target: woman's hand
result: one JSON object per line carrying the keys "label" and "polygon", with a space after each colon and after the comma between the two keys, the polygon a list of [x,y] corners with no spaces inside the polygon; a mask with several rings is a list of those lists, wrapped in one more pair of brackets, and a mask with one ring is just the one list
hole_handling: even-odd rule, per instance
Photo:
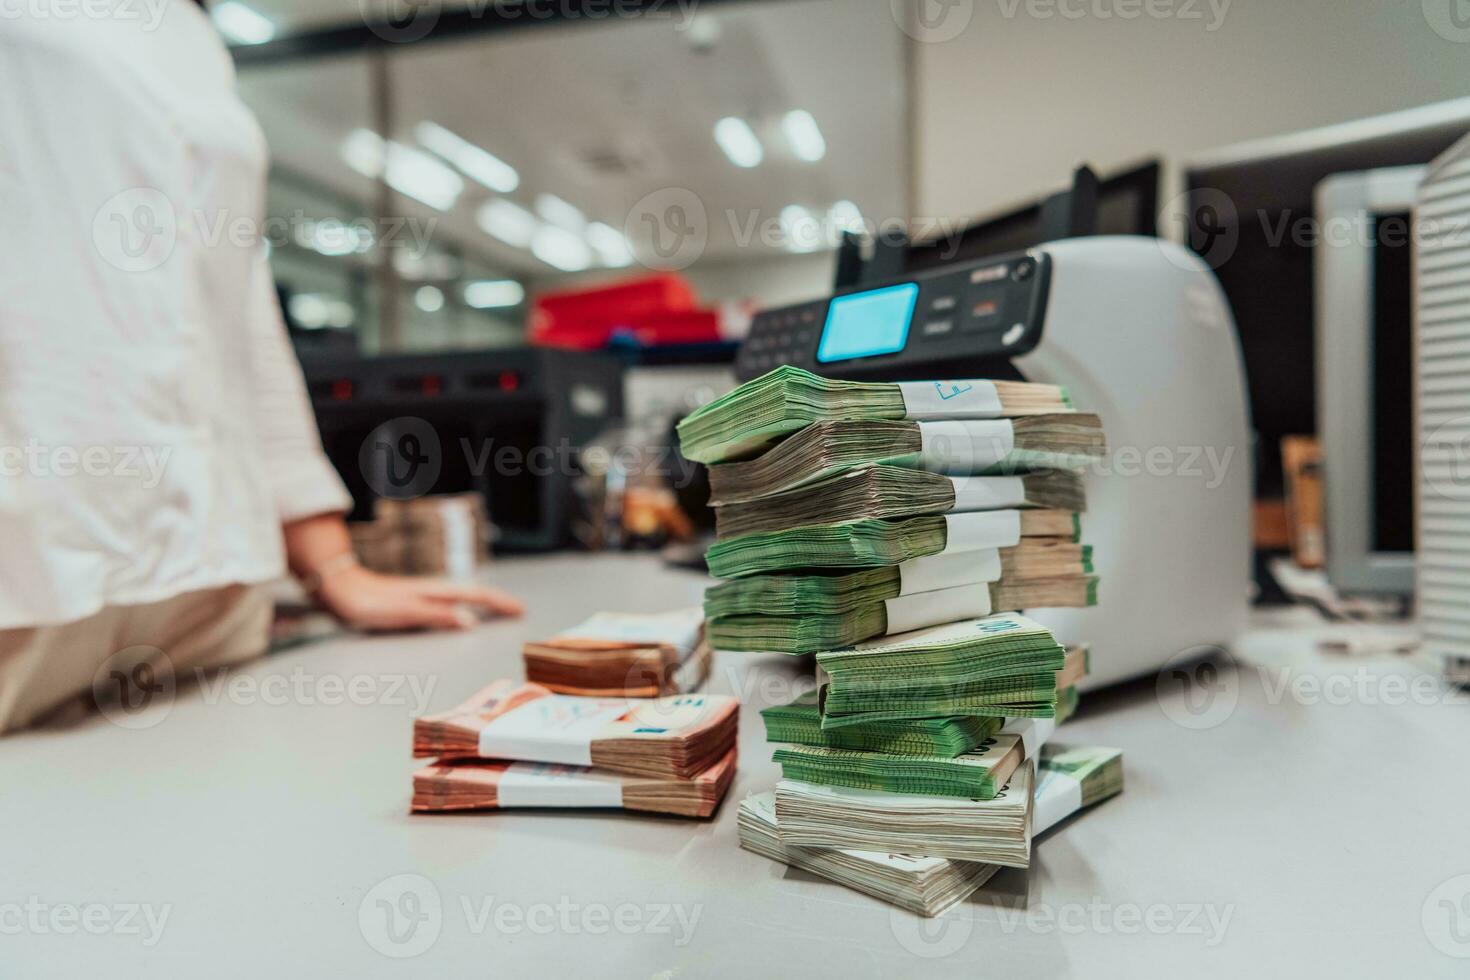
{"label": "woman's hand", "polygon": [[323,514],[291,522],[282,526],[290,569],[327,609],[350,626],[368,630],[463,629],[475,625],[480,614],[518,616],[524,611],[520,601],[495,588],[430,579],[380,574],[359,566],[353,557],[350,536],[341,514]]}
{"label": "woman's hand", "polygon": [[522,604],[507,593],[491,587],[436,580],[379,574],[354,564],[324,575],[316,595],[329,611],[349,625],[366,630],[462,629],[474,626],[482,615],[517,616],[523,612]]}

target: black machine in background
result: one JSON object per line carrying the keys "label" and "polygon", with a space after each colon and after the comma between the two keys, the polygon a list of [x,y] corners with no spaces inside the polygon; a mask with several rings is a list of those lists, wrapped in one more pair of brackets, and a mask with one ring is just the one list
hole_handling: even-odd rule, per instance
{"label": "black machine in background", "polygon": [[572,487],[582,446],[622,415],[622,361],[608,354],[536,348],[375,357],[303,354],[301,361],[326,452],[355,498],[351,519],[370,519],[375,498],[394,489],[369,476],[373,452],[393,452],[398,439],[413,438],[414,453],[429,454],[426,438],[437,441],[437,471],[409,486],[407,495],[476,491],[484,494],[491,520],[498,528],[497,550],[547,550],[568,544]]}
{"label": "black machine in background", "polygon": [[[1009,359],[1032,350],[1041,338],[1051,263],[1045,254],[1014,253],[922,272],[895,282],[885,282],[778,309],[760,311],[753,319],[750,332],[736,359],[735,374],[741,382],[758,376],[783,363],[833,377],[866,380],[913,380],[938,377],[1017,377]],[[843,331],[850,303],[882,304],[887,293],[902,307],[881,314],[891,322],[912,323],[897,346],[832,357],[824,340]]]}
{"label": "black machine in background", "polygon": [[1083,236],[1120,234],[1156,237],[1161,162],[1155,159],[1128,170],[1099,179],[1089,166],[1077,167],[1070,186],[1038,200],[965,227],[957,233],[914,242],[896,241],[887,235],[874,243],[871,256],[863,257],[858,237],[845,232],[837,260],[834,290],[839,292],[937,269],[970,263],[1009,253],[1025,251],[1046,242]]}
{"label": "black machine in background", "polygon": [[[1156,212],[1160,165],[1155,161],[1100,181],[1086,165],[1076,169],[1071,186],[1029,205],[963,229],[957,236],[912,243],[879,237],[865,257],[857,237],[845,234],[837,259],[833,296],[758,313],[736,360],[736,378],[747,381],[781,364],[790,364],[832,376],[873,380],[910,380],[963,371],[972,376],[1017,377],[1010,359],[1036,347],[1044,317],[1049,267],[1046,257],[1026,251],[1048,241],[1100,234],[1157,235]],[[829,316],[844,295],[888,285],[917,285],[913,302],[914,342],[890,355],[821,362],[818,345]]]}

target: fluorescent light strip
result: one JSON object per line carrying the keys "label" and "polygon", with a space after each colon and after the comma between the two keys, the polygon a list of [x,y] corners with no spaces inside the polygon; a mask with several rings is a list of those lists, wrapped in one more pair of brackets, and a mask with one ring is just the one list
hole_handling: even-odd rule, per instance
{"label": "fluorescent light strip", "polygon": [[622,233],[602,222],[588,222],[584,214],[572,204],[550,193],[542,193],[536,197],[536,215],[506,199],[495,199],[483,205],[477,215],[479,225],[486,233],[511,246],[529,250],[538,259],[562,271],[575,272],[587,269],[596,261],[604,267],[621,268],[633,264],[633,248]]}
{"label": "fluorescent light strip", "polygon": [[732,163],[741,168],[753,168],[763,161],[763,148],[751,127],[742,119],[732,116],[723,118],[717,122],[714,128],[714,139]]}
{"label": "fluorescent light strip", "polygon": [[825,140],[813,116],[806,110],[797,109],[786,113],[782,120],[782,130],[787,141],[798,158],[807,162],[819,161],[824,157],[826,149]]}
{"label": "fluorescent light strip", "polygon": [[264,43],[273,39],[275,35],[275,25],[270,19],[237,0],[227,0],[214,6],[210,13],[211,18],[222,35],[228,40],[236,44],[249,45]]}
{"label": "fluorescent light strip", "polygon": [[792,204],[785,207],[780,212],[779,221],[788,251],[799,253],[814,251],[822,244],[823,230],[817,217],[806,207]]}
{"label": "fluorescent light strip", "polygon": [[328,257],[340,257],[353,254],[362,254],[372,250],[375,239],[370,231],[352,223],[345,223],[335,219],[326,219],[319,221],[310,221],[298,226],[295,237],[296,244]]}
{"label": "fluorescent light strip", "polygon": [[449,162],[470,178],[499,193],[513,192],[520,184],[519,174],[514,168],[486,150],[464,139],[455,133],[431,121],[423,121],[415,127],[415,138],[426,148]]}
{"label": "fluorescent light strip", "polygon": [[481,280],[468,283],[464,290],[464,298],[467,305],[477,309],[504,308],[519,305],[524,299],[524,289],[519,282],[512,280]]}
{"label": "fluorescent light strip", "polygon": [[590,267],[592,260],[591,250],[578,236],[554,226],[544,225],[536,231],[531,244],[532,254],[542,261],[562,271],[571,272],[582,271]]}
{"label": "fluorescent light strip", "polygon": [[631,265],[634,259],[633,250],[625,235],[608,225],[600,222],[595,222],[587,226],[586,239],[596,253],[602,265],[612,268],[621,268]]}
{"label": "fluorescent light strip", "polygon": [[383,176],[386,155],[386,181],[393,189],[440,211],[447,211],[453,207],[464,187],[463,181],[456,172],[423,152],[392,141],[385,143],[379,135],[369,130],[357,129],[349,136],[342,149],[343,158],[351,167],[362,175],[376,179]]}
{"label": "fluorescent light strip", "polygon": [[540,223],[534,215],[514,203],[504,199],[494,199],[482,205],[477,215],[478,224],[488,234],[511,246],[518,248],[529,248]]}
{"label": "fluorescent light strip", "polygon": [[355,319],[355,311],[351,304],[339,298],[319,293],[293,294],[287,302],[291,316],[303,329],[344,328],[351,326]]}
{"label": "fluorescent light strip", "polygon": [[548,223],[573,234],[581,234],[587,226],[587,220],[584,214],[576,207],[555,195],[548,193],[543,193],[538,195],[535,201],[535,209],[538,215]]}

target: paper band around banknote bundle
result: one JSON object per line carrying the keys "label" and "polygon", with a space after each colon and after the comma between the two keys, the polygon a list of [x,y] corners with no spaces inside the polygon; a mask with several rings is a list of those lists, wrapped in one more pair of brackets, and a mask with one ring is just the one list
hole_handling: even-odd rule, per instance
{"label": "paper band around banknote bundle", "polygon": [[946,531],[945,545],[938,554],[942,555],[954,552],[967,552],[1016,546],[1021,540],[1021,515],[1017,509],[995,511],[976,511],[943,515]]}
{"label": "paper band around banknote bundle", "polygon": [[598,733],[628,712],[630,703],[624,699],[600,699],[553,694],[533,700],[489,721],[479,733],[479,755],[491,758],[526,759],[582,766],[592,766],[592,742]]}
{"label": "paper band around banknote bundle", "polygon": [[991,614],[990,593],[987,584],[969,584],[926,592],[917,593],[884,600],[888,635],[959,620],[980,618]]}
{"label": "paper band around banknote bundle", "polygon": [[1067,774],[1054,769],[1042,768],[1037,773],[1038,779],[1032,817],[1033,835],[1040,834],[1082,808],[1083,787],[1080,781]]}
{"label": "paper band around banknote bundle", "polygon": [[986,584],[1000,580],[1004,571],[999,548],[992,548],[940,554],[912,559],[898,565],[900,596],[933,591],[971,584]]}
{"label": "paper band around banknote bundle", "polygon": [[917,467],[939,473],[977,473],[1004,462],[1014,450],[1016,442],[1014,426],[1009,419],[972,419],[919,422],[920,450]]}
{"label": "paper band around banknote bundle", "polygon": [[505,808],[538,807],[571,808],[623,807],[622,780],[616,777],[590,772],[580,768],[556,764],[520,762],[510,766],[500,777],[496,786],[498,807]]}
{"label": "paper band around banknote bundle", "polygon": [[637,614],[606,612],[598,612],[583,622],[552,637],[551,642],[566,640],[596,640],[608,645],[619,643],[630,645],[668,645],[683,655],[690,653],[697,644],[702,632],[704,617],[702,607],[691,607],[663,614]]}
{"label": "paper band around banknote bundle", "polygon": [[1013,476],[948,476],[954,492],[954,502],[950,510],[957,512],[987,511],[1023,507],[1027,505],[1025,484],[1022,478]]}
{"label": "paper band around banknote bundle", "polygon": [[896,385],[902,397],[906,417],[912,420],[936,420],[966,418],[970,419],[1001,416],[1005,412],[997,388],[992,382],[979,380],[944,380],[938,381],[900,382]]}
{"label": "paper band around banknote bundle", "polygon": [[1016,735],[1022,742],[1024,758],[1036,760],[1041,747],[1055,733],[1056,723],[1054,718],[1017,718],[1008,720],[1001,729],[1001,733]]}

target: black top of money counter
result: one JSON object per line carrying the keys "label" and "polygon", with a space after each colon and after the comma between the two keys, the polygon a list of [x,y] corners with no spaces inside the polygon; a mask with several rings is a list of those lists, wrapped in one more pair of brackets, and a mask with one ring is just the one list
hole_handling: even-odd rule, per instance
{"label": "black top of money counter", "polygon": [[[1010,360],[1035,348],[1040,340],[1051,274],[1051,259],[1041,251],[1028,251],[996,256],[846,290],[824,298],[758,313],[736,360],[736,376],[743,382],[786,363],[830,377],[869,380],[911,380],[941,377],[1019,378]],[[838,332],[863,331],[857,339],[834,337]]]}

